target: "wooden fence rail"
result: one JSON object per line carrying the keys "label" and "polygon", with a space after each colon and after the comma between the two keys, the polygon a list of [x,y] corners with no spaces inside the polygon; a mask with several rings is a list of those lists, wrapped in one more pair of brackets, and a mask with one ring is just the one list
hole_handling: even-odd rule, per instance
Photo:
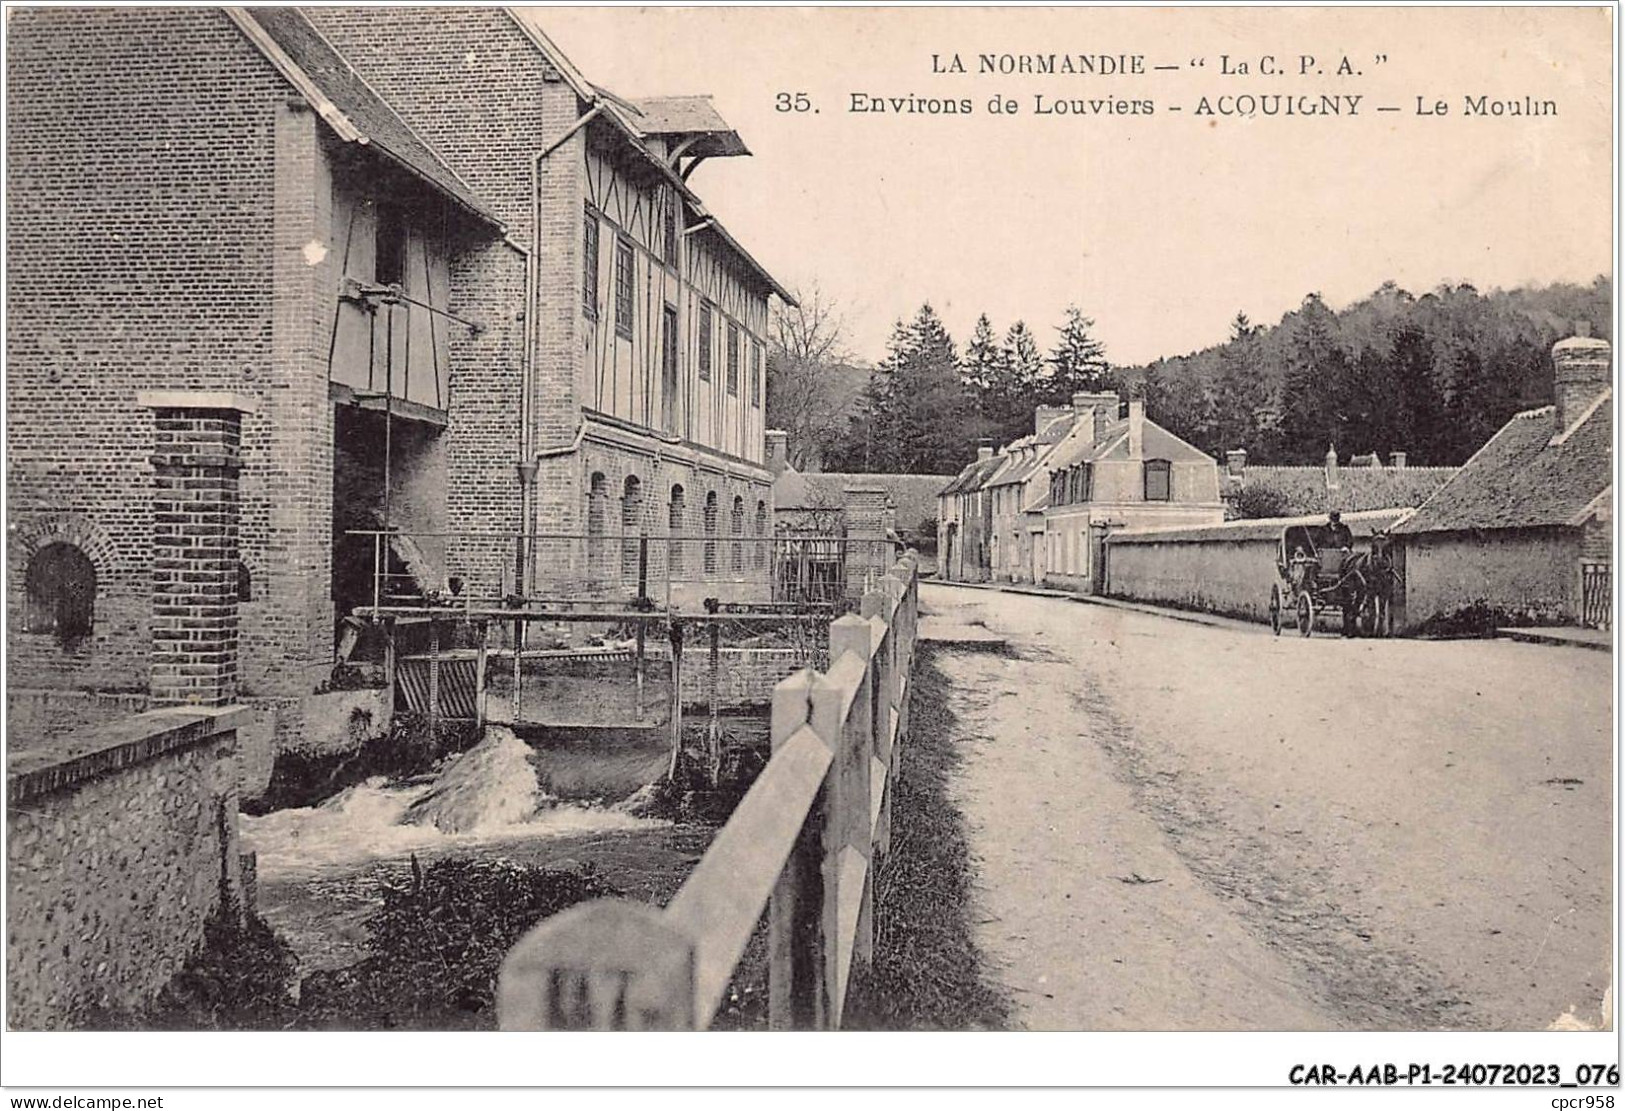
{"label": "wooden fence rail", "polygon": [[777,684],[772,705],[772,757],[677,895],[664,910],[637,902],[609,899],[580,904],[542,922],[518,941],[503,963],[498,986],[499,1023],[502,1029],[707,1029],[765,908],[769,915],[769,1021],[775,1029],[825,1029],[839,1027],[853,962],[870,960],[874,933],[873,886],[875,867],[889,848],[891,790],[907,728],[907,694],[918,620],[916,562],[910,551],[862,599],[859,612],[829,624],[831,668],[825,673],[805,669]]}

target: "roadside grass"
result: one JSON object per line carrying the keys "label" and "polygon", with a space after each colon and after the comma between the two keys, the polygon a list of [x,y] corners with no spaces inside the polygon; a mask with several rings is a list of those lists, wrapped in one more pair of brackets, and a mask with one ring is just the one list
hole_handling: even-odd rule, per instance
{"label": "roadside grass", "polygon": [[955,719],[947,707],[948,681],[935,662],[938,647],[921,644],[911,680],[909,732],[893,792],[891,850],[877,873],[875,893],[876,935],[873,965],[856,969],[842,1027],[861,1030],[996,1030],[1009,1026],[1011,1002],[984,979],[984,963],[973,938],[970,854],[964,818],[948,796],[948,782],[962,761],[955,739]]}

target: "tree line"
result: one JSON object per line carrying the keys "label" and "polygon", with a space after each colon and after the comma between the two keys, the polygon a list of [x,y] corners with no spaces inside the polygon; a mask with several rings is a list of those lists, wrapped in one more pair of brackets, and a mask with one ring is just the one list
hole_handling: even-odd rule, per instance
{"label": "tree line", "polygon": [[1089,333],[1094,324],[1075,307],[1068,309],[1047,354],[1026,322],[1016,321],[999,340],[987,315],[980,316],[963,355],[930,303],[894,325],[885,356],[853,392],[850,362],[840,356],[839,324],[826,299],[816,291],[779,316],[769,360],[768,423],[789,430],[791,462],[801,468],[815,461],[826,471],[884,473],[955,473],[975,455],[977,442],[987,438],[1001,445],[1031,431],[1034,407],[1066,403],[1076,391],[1112,388],[1112,374],[1102,344]]}
{"label": "tree line", "polygon": [[1225,342],[1195,353],[1138,366],[1112,366],[1081,309],[1069,306],[1047,353],[1027,323],[1017,320],[1000,336],[983,313],[962,353],[929,303],[895,325],[884,358],[867,373],[845,354],[839,315],[817,290],[777,317],[769,363],[768,421],[789,430],[793,464],[842,472],[955,473],[974,457],[979,440],[1002,445],[1032,432],[1035,407],[1067,404],[1075,392],[1109,390],[1145,399],[1148,417],[1215,457],[1243,447],[1255,463],[1316,463],[1332,445],[1342,454],[1404,450],[1414,465],[1459,465],[1515,413],[1553,400],[1551,345],[1588,322],[1608,340],[1612,301],[1611,280],[1600,276],[1588,286],[1564,284],[1483,294],[1469,284],[1443,285],[1418,297],[1390,282],[1338,312],[1313,292],[1275,325],[1257,325],[1238,312]]}
{"label": "tree line", "polygon": [[1611,280],[1600,276],[1587,287],[1572,284],[1482,293],[1469,284],[1443,285],[1418,297],[1389,281],[1365,298],[1335,313],[1315,292],[1272,327],[1256,326],[1238,312],[1226,342],[1199,352],[1118,371],[1119,382],[1146,400],[1148,416],[1215,457],[1232,448],[1246,448],[1250,460],[1287,464],[1315,464],[1334,445],[1340,454],[1405,451],[1411,464],[1460,465],[1518,411],[1550,404],[1553,398],[1552,344],[1590,323],[1596,336],[1608,339],[1612,302]]}

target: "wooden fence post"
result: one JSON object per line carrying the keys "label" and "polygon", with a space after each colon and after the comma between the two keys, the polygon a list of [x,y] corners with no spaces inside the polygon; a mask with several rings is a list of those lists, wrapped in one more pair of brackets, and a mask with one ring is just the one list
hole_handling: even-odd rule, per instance
{"label": "wooden fence post", "polygon": [[[769,1024],[774,1030],[817,1029],[827,1006],[823,997],[822,902],[823,812],[829,801],[828,779],[804,821],[798,840],[776,882],[769,904]],[[805,668],[782,681],[774,688],[770,727],[773,750],[778,751],[810,718],[813,671]]]}
{"label": "wooden fence post", "polygon": [[847,894],[847,899],[859,898],[857,924],[852,943],[851,960],[872,963],[874,932],[873,897],[873,832],[870,773],[873,765],[877,721],[881,713],[875,694],[874,680],[880,656],[873,649],[871,621],[849,614],[833,622],[829,628],[829,651],[833,669],[847,656],[859,661],[857,689],[840,736],[840,748],[835,751],[835,775],[839,777],[843,832],[840,843],[856,850],[866,863],[861,891]]}
{"label": "wooden fence post", "polygon": [[842,1004],[842,942],[840,926],[840,895],[841,849],[846,845],[847,813],[851,794],[843,774],[848,758],[842,719],[842,690],[826,676],[813,671],[808,682],[808,724],[834,754],[822,793],[823,803],[809,814],[808,824],[821,824],[819,871],[822,881],[818,921],[822,1007],[817,1017],[817,1029],[832,1029],[838,1027]]}
{"label": "wooden fence post", "polygon": [[540,923],[520,939],[504,960],[499,977],[497,998],[499,1029],[511,1031],[560,1030],[693,1030],[695,1023],[695,942],[664,919],[662,911],[648,904],[618,899],[603,899],[575,905]]}

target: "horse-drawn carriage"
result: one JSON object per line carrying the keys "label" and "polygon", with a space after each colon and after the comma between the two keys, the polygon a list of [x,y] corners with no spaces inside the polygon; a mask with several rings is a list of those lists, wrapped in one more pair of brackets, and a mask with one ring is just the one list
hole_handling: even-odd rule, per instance
{"label": "horse-drawn carriage", "polygon": [[1281,633],[1284,622],[1293,621],[1301,635],[1308,637],[1327,610],[1340,612],[1344,635],[1384,636],[1390,624],[1389,610],[1397,575],[1384,537],[1373,538],[1365,550],[1354,549],[1351,539],[1341,543],[1332,525],[1295,524],[1282,529],[1276,555],[1277,582],[1272,585],[1269,603],[1270,624],[1276,635]]}

